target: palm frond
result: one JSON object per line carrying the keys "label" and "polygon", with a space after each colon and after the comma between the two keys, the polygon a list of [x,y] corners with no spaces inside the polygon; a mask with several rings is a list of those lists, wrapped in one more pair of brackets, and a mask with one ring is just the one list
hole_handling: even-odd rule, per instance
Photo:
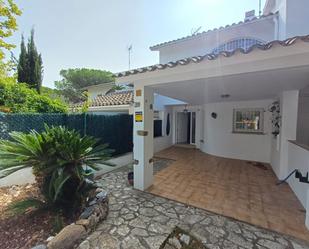
{"label": "palm frond", "polygon": [[16,215],[25,213],[25,212],[31,208],[33,208],[37,209],[45,207],[46,205],[45,203],[38,199],[32,198],[31,198],[24,200],[15,202],[9,205],[6,211],[9,213]]}

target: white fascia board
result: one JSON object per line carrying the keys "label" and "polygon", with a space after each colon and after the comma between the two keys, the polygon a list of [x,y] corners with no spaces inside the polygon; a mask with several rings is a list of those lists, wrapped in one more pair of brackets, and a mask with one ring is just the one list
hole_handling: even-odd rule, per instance
{"label": "white fascia board", "polygon": [[274,44],[270,50],[264,51],[256,49],[248,54],[243,54],[239,52],[230,57],[225,57],[221,54],[218,59],[212,60],[205,59],[204,61],[197,63],[192,62],[187,65],[179,65],[175,67],[152,71],[151,72],[139,73],[127,76],[116,78],[116,83],[125,82],[137,83],[147,86],[156,85],[174,82],[178,82],[197,79],[206,79],[255,72],[308,66],[309,64],[309,43],[305,42],[299,42],[289,47],[284,47],[280,45]]}
{"label": "white fascia board", "polygon": [[89,107],[89,111],[129,111],[129,110],[131,106],[132,105],[115,105],[111,106],[103,106]]}

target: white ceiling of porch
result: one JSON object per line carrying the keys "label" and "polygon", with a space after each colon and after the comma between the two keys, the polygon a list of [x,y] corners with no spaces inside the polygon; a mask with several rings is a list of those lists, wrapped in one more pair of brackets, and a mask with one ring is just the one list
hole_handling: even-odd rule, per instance
{"label": "white ceiling of porch", "polygon": [[[276,70],[259,72],[235,75],[227,77],[218,77],[210,79],[199,79],[191,81],[182,81],[152,86],[156,93],[180,100],[188,103],[192,105],[199,105],[207,103],[227,101],[238,101],[247,100],[268,99],[275,98],[281,92],[287,90],[301,89],[309,85],[309,65],[308,67],[296,68],[292,68],[281,70]],[[225,99],[221,98],[221,94],[229,94],[231,98]]]}

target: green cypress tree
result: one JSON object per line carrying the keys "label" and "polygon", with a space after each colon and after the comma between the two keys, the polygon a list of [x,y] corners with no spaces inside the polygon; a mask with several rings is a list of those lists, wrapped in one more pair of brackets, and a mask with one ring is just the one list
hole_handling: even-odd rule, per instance
{"label": "green cypress tree", "polygon": [[[24,48],[26,50],[22,52],[23,48],[21,50],[21,54],[19,60],[18,67],[18,81],[21,82],[27,83],[30,87],[35,89],[40,93],[43,77],[43,64],[41,54],[38,53],[34,40],[34,29],[32,29],[31,32],[31,36],[29,40],[28,41],[27,48],[28,49]],[[22,42],[21,47],[25,46],[23,39],[22,38]],[[24,62],[24,58],[26,58],[25,60]],[[22,70],[25,69],[26,67],[26,70]],[[21,77],[19,77],[20,74]]]}
{"label": "green cypress tree", "polygon": [[27,82],[29,81],[27,76],[29,75],[27,73],[29,69],[28,66],[28,56],[27,51],[24,40],[24,36],[22,36],[21,46],[20,47],[21,51],[19,57],[17,68],[18,83],[19,82]]}

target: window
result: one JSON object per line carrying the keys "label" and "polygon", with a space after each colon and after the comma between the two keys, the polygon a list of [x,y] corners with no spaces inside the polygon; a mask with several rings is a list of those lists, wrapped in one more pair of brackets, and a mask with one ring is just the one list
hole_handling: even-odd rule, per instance
{"label": "window", "polygon": [[154,138],[159,137],[163,136],[162,135],[162,120],[154,120]]}
{"label": "window", "polygon": [[239,38],[241,39],[236,39],[223,44],[216,48],[212,51],[215,54],[219,54],[219,53],[224,51],[231,52],[239,48],[241,48],[245,50],[246,51],[254,45],[259,44],[261,45],[265,43],[256,39],[250,38]]}
{"label": "window", "polygon": [[260,108],[256,108],[254,109],[234,109],[233,128],[233,132],[236,133],[252,133],[259,134],[263,133],[263,119],[264,109]]}

